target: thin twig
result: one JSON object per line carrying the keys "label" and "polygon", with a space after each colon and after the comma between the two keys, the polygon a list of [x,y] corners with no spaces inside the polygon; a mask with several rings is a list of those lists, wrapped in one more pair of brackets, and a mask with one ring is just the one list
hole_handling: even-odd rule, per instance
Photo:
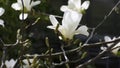
{"label": "thin twig", "polygon": [[[51,15],[52,15],[54,14],[49,14],[42,12],[40,12],[40,14],[48,16]],[[54,16],[58,18],[64,18],[62,16],[55,15]]]}
{"label": "thin twig", "polygon": [[92,30],[91,34],[88,38],[86,42],[83,44],[87,44],[92,37],[96,29],[98,28],[105,22],[115,9],[120,3],[120,0],[117,2],[117,3],[111,10],[107,15],[105,15],[104,19],[94,28]]}
{"label": "thin twig", "polygon": [[3,52],[1,62],[2,60],[1,64],[2,62],[1,68],[3,68],[4,63],[5,65],[6,55],[6,47],[3,47]]}
{"label": "thin twig", "polygon": [[90,35],[84,44],[87,44],[92,37],[93,37],[95,30],[95,28],[93,28],[91,34]]}
{"label": "thin twig", "polygon": [[82,46],[81,47],[81,48],[85,48],[97,46],[101,46],[109,43],[120,42],[120,38],[115,38],[117,39],[105,42],[101,42],[89,44],[85,44]]}
{"label": "thin twig", "polygon": [[17,41],[13,44],[4,44],[4,47],[12,47],[17,45],[21,45],[28,42],[28,41],[19,42]]}
{"label": "thin twig", "polygon": [[107,52],[110,51],[111,51],[112,48],[118,43],[120,43],[118,41],[116,42],[109,47],[105,50],[104,50],[101,52],[95,57],[82,64],[79,65],[75,68],[83,68],[87,65],[97,60],[98,59]]}
{"label": "thin twig", "polygon": [[52,55],[51,47],[50,46],[48,37],[47,36],[45,42],[48,48],[49,52],[49,58],[50,66],[48,67],[53,68],[52,61],[51,53]]}
{"label": "thin twig", "polygon": [[63,47],[62,45],[61,47],[64,57],[67,63],[69,60],[67,56]]}
{"label": "thin twig", "polygon": [[[105,44],[119,42],[120,40],[120,38],[116,38],[116,39],[111,41],[105,42],[94,43],[90,44],[86,44],[80,47],[75,48],[70,50],[65,51],[66,55],[68,53],[74,52],[82,48],[87,48],[88,47],[89,48],[95,46],[101,46]],[[42,58],[48,58],[49,56],[49,54],[44,54],[46,55],[42,54],[41,55],[37,55],[37,57]],[[63,52],[59,52],[55,53],[52,53],[51,56],[58,56],[63,54]],[[33,58],[35,56],[33,55],[25,55],[24,54],[23,59],[26,57]]]}
{"label": "thin twig", "polygon": [[62,45],[61,48],[61,49],[63,53],[63,55],[65,59],[65,61],[61,61],[60,63],[53,63],[55,62],[51,63],[55,66],[61,66],[61,65],[69,63],[69,60],[63,47]]}
{"label": "thin twig", "polygon": [[24,24],[24,4],[23,0],[21,0],[22,4],[22,9],[23,7],[22,14],[22,21]]}
{"label": "thin twig", "polygon": [[[99,42],[99,43],[94,43],[94,44],[87,44],[84,46],[79,47],[69,50],[66,51],[64,50],[64,52],[51,53],[51,57],[54,57],[54,56],[60,56],[60,55],[63,55],[63,53],[65,54],[67,54],[72,52],[74,52],[80,49],[84,49],[84,48],[90,48],[94,46],[98,46],[99,45],[99,46],[102,46],[102,45],[108,44],[108,43],[115,43],[120,41],[120,38],[116,38],[115,40],[109,41],[108,42]],[[54,66],[59,66],[64,64],[67,64],[67,63],[76,63],[76,62],[79,62],[81,59],[77,59],[77,60],[69,60],[69,62],[68,61],[62,61],[60,63],[54,63],[54,62],[52,62],[52,65],[54,65]],[[38,58],[49,58],[49,54],[46,54],[44,55],[43,53],[42,55],[37,55]],[[35,55],[25,55],[22,57],[22,59],[26,58],[27,56],[28,58],[33,58]],[[86,63],[91,63],[91,60]],[[109,50],[110,51],[114,49],[112,47],[111,50]],[[101,51],[100,55],[103,55]],[[116,45],[112,46],[113,47]],[[108,51],[108,50],[107,51]],[[99,58],[99,57],[98,57]],[[94,58],[93,59],[94,59]],[[96,60],[96,59],[95,59]],[[93,60],[92,61],[93,61]]]}
{"label": "thin twig", "polygon": [[3,46],[5,44],[1,38],[0,39],[0,40]]}
{"label": "thin twig", "polygon": [[115,9],[120,3],[120,0],[117,2],[117,3],[112,9],[104,18],[95,28],[96,29],[102,25],[105,21],[112,13]]}

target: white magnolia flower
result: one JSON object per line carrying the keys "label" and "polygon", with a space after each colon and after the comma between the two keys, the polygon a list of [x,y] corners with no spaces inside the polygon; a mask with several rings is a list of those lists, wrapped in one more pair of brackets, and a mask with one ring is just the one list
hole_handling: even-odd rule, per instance
{"label": "white magnolia flower", "polygon": [[[72,39],[75,34],[82,34],[87,36],[90,34],[86,31],[88,30],[87,26],[83,25],[84,26],[80,26],[77,30],[77,26],[78,27],[80,20],[81,22],[82,14],[78,14],[77,12],[72,11],[68,11],[66,12],[65,12],[63,17],[62,24],[63,25],[59,25],[58,31],[63,35],[65,39]],[[49,16],[49,17],[52,24],[52,26],[48,26],[48,28],[52,29],[56,29],[57,25],[58,24],[59,24],[56,18],[52,15]]]}
{"label": "white magnolia flower", "polygon": [[73,10],[81,13],[82,11],[88,9],[90,2],[91,1],[86,1],[82,3],[84,4],[81,4],[81,0],[69,0],[68,3],[68,5],[65,5],[61,6],[61,11],[66,12],[64,11]]}
{"label": "white magnolia flower", "polygon": [[7,68],[14,68],[15,64],[16,64],[17,60],[15,60],[11,59],[10,61],[7,60],[6,62],[5,60],[5,64]]}
{"label": "white magnolia flower", "polygon": [[[119,48],[116,48],[116,47],[119,47],[120,46],[120,42],[116,44],[116,45],[114,46],[112,51],[115,54],[118,52]],[[109,41],[112,41],[116,39],[115,37],[112,39],[109,36],[106,36],[104,38],[105,39],[105,42],[109,42]],[[107,44],[108,47],[110,47],[113,43],[109,43],[109,44]],[[114,49],[115,48],[115,49]]]}
{"label": "white magnolia flower", "polygon": [[[24,8],[24,12],[28,12],[31,11],[32,7],[36,6],[36,5],[40,4],[41,1],[37,1],[29,0],[23,0]],[[11,7],[16,10],[23,10],[22,0],[21,2],[21,0],[17,0],[17,2],[12,4]],[[24,16],[23,20],[27,18],[28,15],[27,13],[22,15],[25,15],[25,18]],[[22,16],[19,16],[21,20],[22,20]],[[20,13],[20,15],[21,15],[21,14]],[[27,15],[26,15],[26,14],[27,14]]]}
{"label": "white magnolia flower", "polygon": [[[1,7],[0,8],[0,15],[1,17],[4,13],[5,11],[6,10]],[[4,22],[1,18],[0,21],[0,25],[4,27]]]}

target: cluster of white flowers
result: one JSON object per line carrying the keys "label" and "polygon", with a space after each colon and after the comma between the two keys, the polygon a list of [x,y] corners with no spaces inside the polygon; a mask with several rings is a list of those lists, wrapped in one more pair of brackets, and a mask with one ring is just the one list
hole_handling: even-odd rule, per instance
{"label": "cluster of white flowers", "polygon": [[[0,16],[2,16],[4,14],[5,10],[4,8],[0,7]],[[0,21],[0,25],[4,27],[4,22],[1,18]]]}
{"label": "cluster of white flowers", "polygon": [[[40,4],[41,1],[37,1],[27,0],[23,0],[23,4],[22,4],[22,0],[17,0],[17,2],[12,4],[11,6],[13,9],[22,11],[23,10],[23,6],[24,4],[24,13],[21,13],[19,16],[20,21],[21,20],[25,20],[28,16],[28,12],[30,12],[32,8],[33,7],[39,4]],[[2,16],[4,14],[5,10],[4,8],[0,7],[0,16]],[[4,27],[4,22],[1,18],[0,21],[0,25]]]}
{"label": "cluster of white flowers", "polygon": [[57,25],[59,24],[59,25],[58,30],[62,35],[64,38],[65,39],[69,39],[70,40],[74,38],[72,37],[76,34],[82,34],[88,36],[89,34],[87,30],[88,30],[88,27],[84,25],[83,25],[78,28],[78,26],[82,18],[82,14],[83,16],[82,12],[79,12],[85,10],[88,8],[88,7],[90,3],[89,1],[85,1],[81,6],[81,0],[69,0],[68,2],[68,6],[65,6],[65,5],[61,7],[61,11],[65,12],[64,13],[62,21],[62,25],[61,26],[56,19],[55,16],[51,15],[49,17],[52,24],[52,26],[48,26],[48,28],[52,29],[56,29]]}
{"label": "cluster of white flowers", "polygon": [[[40,4],[41,1],[37,1],[29,0],[23,0],[23,4],[22,4],[22,0],[17,0],[17,2],[12,4],[11,7],[16,10],[23,10],[23,6],[24,4],[24,13],[22,15],[22,12],[19,16],[20,21],[21,20],[25,20],[28,16],[28,13],[27,12],[31,11],[32,7],[36,6],[36,5]],[[25,16],[22,16],[23,15]],[[24,17],[24,18],[23,19],[23,17]]]}
{"label": "cluster of white flowers", "polygon": [[[81,20],[83,15],[81,11],[82,11],[86,10],[89,6],[90,2],[89,1],[85,1],[81,6],[81,0],[69,0],[68,3],[68,5],[65,5],[61,6],[61,11],[65,12],[64,13],[62,22],[62,26],[61,24],[58,29],[61,34],[63,35],[64,39],[72,39],[75,34],[82,34],[87,36],[89,35],[88,31],[87,33],[88,27],[84,25],[83,25],[78,28],[78,26]],[[21,20],[25,20],[28,16],[28,12],[31,11],[32,7],[36,6],[36,5],[40,4],[41,1],[24,0],[23,1],[23,2],[22,4],[22,0],[17,0],[17,2],[12,4],[11,7],[16,10],[24,10],[24,12],[25,13],[21,13],[19,16],[20,21]],[[55,29],[56,29],[57,25],[58,24],[59,24],[55,17],[56,16],[50,15],[49,17],[51,22],[53,26],[48,26],[48,28]],[[2,8],[0,8],[0,16],[4,14],[3,13],[6,11]],[[4,26],[4,21],[0,19],[0,25]],[[24,9],[23,8],[24,5]]]}

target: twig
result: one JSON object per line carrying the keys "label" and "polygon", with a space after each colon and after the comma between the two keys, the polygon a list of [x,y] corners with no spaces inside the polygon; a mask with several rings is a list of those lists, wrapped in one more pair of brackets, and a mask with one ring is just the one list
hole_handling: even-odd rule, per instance
{"label": "twig", "polygon": [[77,66],[76,68],[83,68],[87,65],[97,60],[98,59],[104,54],[109,51],[111,51],[112,47],[114,47],[118,42],[119,41],[116,42],[109,47],[105,50],[104,50],[97,55],[97,56],[92,59],[91,59],[84,63]]}
{"label": "twig", "polygon": [[3,47],[3,51],[2,58],[1,62],[2,60],[1,64],[2,62],[1,68],[3,68],[4,64],[5,64],[6,52],[6,47]]}
{"label": "twig", "polygon": [[[102,45],[105,45],[109,43],[115,43],[120,41],[120,38],[116,38],[115,40],[109,41],[108,42],[99,42],[100,43],[86,44],[80,47],[79,47],[69,50],[66,51],[65,50],[61,52],[57,52],[57,53],[51,53],[51,57],[58,56],[65,54],[65,55],[69,53],[74,52],[80,49],[84,49],[84,48],[90,48],[94,46],[102,46]],[[81,59],[77,59],[77,60],[62,61],[60,63],[54,63],[54,62],[52,62],[52,65],[54,65],[54,66],[59,66],[64,64],[67,64],[67,63],[76,63],[76,62],[79,62]],[[42,55],[37,55],[38,58],[49,58],[49,54],[42,54]],[[25,55],[22,57],[23,60],[24,58],[28,57],[28,58],[33,58],[35,55]],[[91,63],[91,60],[94,61],[92,59],[87,62],[87,63]],[[99,54],[100,56],[104,54],[102,52]],[[93,58],[95,61],[97,58],[95,59]],[[111,47],[114,47],[115,45]],[[113,48],[110,49],[113,50]],[[108,50],[104,52],[107,52]],[[110,50],[109,50],[110,51]],[[96,56],[97,57],[97,56]],[[99,58],[99,57],[98,57]]]}
{"label": "twig", "polygon": [[64,57],[67,63],[69,60],[67,56],[63,47],[62,45],[61,47]]}
{"label": "twig", "polygon": [[55,66],[60,66],[64,64],[66,64],[70,61],[69,60],[66,55],[65,50],[64,51],[63,46],[61,46],[61,49],[63,53],[63,55],[65,59],[65,61],[60,61],[60,63],[53,63],[55,62],[51,63]]}
{"label": "twig", "polygon": [[56,66],[58,66],[69,63],[69,60],[63,47],[62,45],[61,48],[61,49],[63,53],[63,55],[65,59],[65,61],[61,61],[60,63],[53,63],[55,62],[51,63]]}
{"label": "twig", "polygon": [[48,48],[49,52],[49,58],[50,66],[48,67],[53,68],[52,63],[52,59],[51,55],[52,53],[51,49],[48,38],[47,36],[45,42]]}
{"label": "twig", "polygon": [[104,45],[109,43],[120,42],[120,38],[115,38],[117,39],[106,42],[101,42],[89,44],[85,44],[82,46],[81,47],[81,48],[85,48],[90,47],[99,46]]}
{"label": "twig", "polygon": [[4,44],[3,48],[4,47],[12,47],[17,45],[21,45],[28,42],[29,41],[25,41],[21,42],[17,41],[13,44]]}
{"label": "twig", "polygon": [[21,0],[22,4],[22,9],[23,7],[22,14],[22,21],[24,24],[24,4],[23,0]]}
{"label": "twig", "polygon": [[93,37],[95,30],[95,28],[93,28],[91,34],[90,35],[84,44],[87,44],[92,37]]}
{"label": "twig", "polygon": [[[86,44],[80,47],[75,48],[70,50],[65,51],[66,55],[68,53],[74,52],[82,48],[87,48],[95,46],[101,46],[105,44],[119,42],[120,40],[120,38],[116,38],[116,39],[111,41],[105,42],[94,43],[90,44]],[[37,57],[42,58],[48,58],[49,56],[49,54],[44,54],[46,55],[43,54],[41,55],[37,55]],[[59,52],[55,53],[52,53],[51,56],[58,56],[63,54],[63,52]],[[33,55],[25,55],[22,57],[23,59],[27,57],[32,58],[35,56]]]}
{"label": "twig", "polygon": [[[47,16],[52,15],[54,14],[49,14],[42,12],[41,12],[38,14],[46,15]],[[55,17],[60,18],[64,18],[62,16],[54,15]]]}
{"label": "twig", "polygon": [[120,0],[117,2],[117,3],[111,10],[107,15],[105,15],[104,19],[94,28],[92,30],[91,34],[88,38],[86,42],[83,44],[87,44],[88,42],[92,37],[96,29],[100,27],[108,18],[112,13],[116,7],[120,4]]}
{"label": "twig", "polygon": [[100,23],[95,27],[96,29],[102,25],[105,21],[112,13],[115,9],[120,3],[120,0],[117,2],[117,3],[112,9],[104,18],[101,22],[102,23]]}
{"label": "twig", "polygon": [[1,38],[0,39],[0,40],[3,46],[5,44]]}

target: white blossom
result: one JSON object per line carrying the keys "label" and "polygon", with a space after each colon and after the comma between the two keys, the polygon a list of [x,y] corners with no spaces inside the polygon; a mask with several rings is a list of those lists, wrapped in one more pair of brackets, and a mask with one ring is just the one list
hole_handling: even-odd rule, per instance
{"label": "white blossom", "polygon": [[[0,15],[1,17],[4,13],[5,11],[6,10],[1,7],[0,8]],[[4,27],[4,22],[1,18],[0,21],[0,25]]]}
{"label": "white blossom", "polygon": [[[12,4],[11,7],[16,10],[23,10],[23,6],[24,4],[24,12],[28,12],[31,11],[32,7],[36,6],[36,5],[40,4],[41,1],[37,1],[29,0],[23,0],[23,4],[22,5],[22,1],[21,0],[17,0],[17,2]],[[26,13],[22,15],[25,15],[25,17],[21,19],[21,13],[19,17],[21,21],[22,20],[23,20],[27,18],[28,14]]]}
{"label": "white blossom", "polygon": [[11,59],[10,61],[7,60],[6,62],[5,60],[5,64],[7,68],[14,68],[15,64],[16,64],[17,60],[15,60]]}
{"label": "white blossom", "polygon": [[84,10],[88,9],[90,2],[91,1],[86,1],[82,3],[84,4],[81,4],[81,0],[69,0],[68,3],[68,5],[65,5],[61,6],[60,10],[64,12],[66,11],[73,10],[80,13]]}
{"label": "white blossom", "polygon": [[[120,42],[115,45],[112,49],[114,50],[111,51],[115,54],[117,54],[118,51],[120,46]],[[116,37],[114,37],[112,40],[109,36],[106,36],[104,38],[105,39],[105,42],[109,42],[109,41],[112,41],[116,39]],[[107,46],[110,47],[113,43],[108,43]],[[117,49],[116,47],[118,47]],[[119,38],[119,37],[118,37]],[[102,48],[103,48],[103,47]],[[105,49],[106,49],[106,48]],[[103,49],[102,50],[103,50]]]}
{"label": "white blossom", "polygon": [[[87,36],[90,34],[86,31],[88,30],[87,26],[83,25],[84,26],[80,26],[77,30],[77,26],[78,27],[80,20],[81,22],[82,14],[80,14],[74,11],[68,11],[64,13],[62,21],[62,25],[59,25],[58,30],[64,37],[66,39],[72,39],[75,34],[82,34]],[[58,24],[59,24],[56,18],[54,17],[56,16],[50,15],[49,17],[52,24],[52,26],[48,26],[48,28],[52,29],[56,29],[57,25]]]}

